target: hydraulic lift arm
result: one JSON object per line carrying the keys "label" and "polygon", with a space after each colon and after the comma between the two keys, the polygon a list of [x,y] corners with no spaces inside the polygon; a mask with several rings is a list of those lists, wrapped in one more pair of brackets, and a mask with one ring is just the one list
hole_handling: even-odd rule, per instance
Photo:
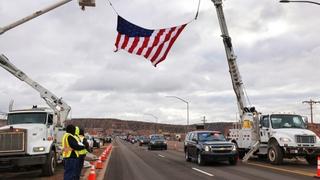
{"label": "hydraulic lift arm", "polygon": [[[43,9],[37,11],[31,14],[8,25],[3,27],[0,27],[0,35],[11,29],[16,27],[26,22],[50,11],[59,7],[72,1],[73,0],[64,0],[57,2]],[[84,7],[89,6],[95,6],[95,0],[79,0],[79,4],[82,8],[84,11]]]}
{"label": "hydraulic lift arm", "polygon": [[47,89],[42,86],[30,78],[22,71],[15,66],[9,61],[7,57],[2,54],[0,56],[0,66],[2,67],[20,80],[23,81],[29,85],[34,89],[40,94],[41,98],[43,98],[48,105],[49,107],[53,109],[57,116],[57,126],[64,126],[64,123],[67,118],[71,108],[66,102],[61,99],[63,98],[59,98]]}
{"label": "hydraulic lift arm", "polygon": [[[239,112],[241,123],[243,126],[245,121],[249,122],[249,123],[253,122],[253,138],[256,141],[249,151],[243,159],[243,161],[247,161],[254,152],[258,149],[260,144],[259,127],[259,120],[258,115],[254,107],[249,107],[245,97],[244,88],[240,73],[238,67],[236,60],[236,56],[233,50],[231,39],[228,32],[226,21],[224,15],[222,4],[222,0],[212,0],[215,6],[222,34],[223,41],[225,49],[230,73],[233,87],[234,91],[236,95]],[[248,128],[252,128],[250,124]]]}

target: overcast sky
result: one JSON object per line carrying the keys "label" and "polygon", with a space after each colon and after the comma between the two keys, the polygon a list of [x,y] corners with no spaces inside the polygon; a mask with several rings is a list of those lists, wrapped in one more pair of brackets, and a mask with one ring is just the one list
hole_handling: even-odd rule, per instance
{"label": "overcast sky", "polygon": [[[102,117],[131,120],[155,121],[153,117],[145,114],[152,114],[159,118],[159,123],[186,124],[186,104],[176,99],[164,96],[177,96],[190,102],[190,123],[198,123],[205,115],[208,122],[235,121],[237,116],[237,107],[228,68],[215,8],[211,0],[201,0],[199,19],[189,24],[181,34],[165,60],[155,68],[149,61],[140,56],[133,55],[121,50],[113,53],[116,34],[117,16],[106,0],[96,0],[96,7],[81,11],[76,0],[5,33],[0,36],[0,53],[4,54],[19,68],[36,81],[66,101],[72,108],[72,118]],[[309,107],[301,101],[312,99],[319,100],[320,85],[319,81],[320,53],[320,6],[299,3],[281,4],[276,0],[226,0],[224,4],[225,15],[236,55],[240,72],[250,100],[257,110],[264,113],[279,112],[293,112],[305,115],[310,115]],[[195,14],[198,0],[113,0],[114,7],[122,17],[135,24],[150,29],[165,28],[182,24],[192,20]],[[35,104],[46,105],[37,92],[4,70],[0,68],[0,111],[7,111],[10,100],[15,99],[14,108],[26,108]],[[4,26],[31,13],[57,1],[53,0],[34,0],[30,1],[20,0],[1,0],[0,5],[0,26]],[[320,105],[316,105],[314,111],[315,121],[320,123]]]}

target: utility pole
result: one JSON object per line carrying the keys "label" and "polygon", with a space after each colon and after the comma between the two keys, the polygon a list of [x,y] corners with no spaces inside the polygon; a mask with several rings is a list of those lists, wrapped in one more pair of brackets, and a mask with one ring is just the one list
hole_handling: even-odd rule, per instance
{"label": "utility pole", "polygon": [[206,117],[204,116],[203,115],[203,120],[201,120],[203,123],[204,126],[206,122]]}
{"label": "utility pole", "polygon": [[313,123],[313,105],[316,104],[320,103],[320,101],[315,101],[311,99],[308,101],[303,101],[302,103],[306,104],[304,103],[309,104],[310,108],[311,123],[312,125]]}

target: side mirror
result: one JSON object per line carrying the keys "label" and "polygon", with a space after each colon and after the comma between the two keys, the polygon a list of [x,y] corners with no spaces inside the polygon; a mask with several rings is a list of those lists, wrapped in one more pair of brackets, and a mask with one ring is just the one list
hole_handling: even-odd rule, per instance
{"label": "side mirror", "polygon": [[306,128],[308,128],[308,117],[306,116],[304,116],[302,117]]}

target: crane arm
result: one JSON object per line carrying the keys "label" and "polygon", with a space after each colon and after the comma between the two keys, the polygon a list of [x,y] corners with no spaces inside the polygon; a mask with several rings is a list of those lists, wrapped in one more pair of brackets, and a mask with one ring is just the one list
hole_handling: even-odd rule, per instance
{"label": "crane arm", "polygon": [[218,18],[220,27],[222,34],[223,42],[225,49],[226,54],[230,73],[234,92],[235,92],[237,100],[238,110],[239,108],[240,119],[243,119],[243,115],[248,112],[250,111],[248,107],[248,104],[245,97],[244,88],[240,73],[238,67],[236,60],[236,56],[233,50],[232,41],[231,43],[231,38],[229,35],[223,10],[222,5],[222,0],[212,0],[216,8]]}
{"label": "crane arm", "polygon": [[41,98],[43,98],[50,108],[52,108],[57,115],[58,116],[57,121],[57,125],[60,126],[64,125],[65,120],[66,120],[71,109],[71,108],[66,102],[61,99],[63,98],[59,98],[47,89],[42,86],[27,76],[24,72],[19,69],[9,61],[7,57],[2,54],[0,56],[0,66],[2,67],[20,80],[23,81],[29,85],[38,92],[39,92]]}

